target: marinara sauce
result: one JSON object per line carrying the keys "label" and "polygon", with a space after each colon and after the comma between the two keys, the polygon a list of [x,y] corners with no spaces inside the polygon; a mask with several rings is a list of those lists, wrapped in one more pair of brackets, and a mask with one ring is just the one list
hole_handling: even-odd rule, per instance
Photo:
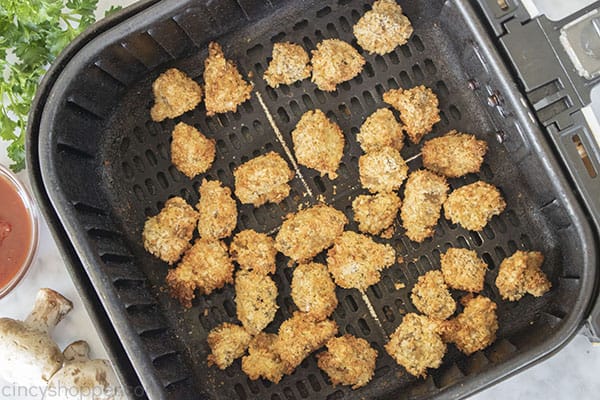
{"label": "marinara sauce", "polygon": [[20,273],[22,268],[28,260],[32,245],[32,238],[33,230],[31,216],[15,186],[0,174],[0,291],[8,285],[9,285],[15,276]]}

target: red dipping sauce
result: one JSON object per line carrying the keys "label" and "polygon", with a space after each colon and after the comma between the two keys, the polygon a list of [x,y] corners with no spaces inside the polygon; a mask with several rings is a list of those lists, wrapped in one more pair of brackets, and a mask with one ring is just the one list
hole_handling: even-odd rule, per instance
{"label": "red dipping sauce", "polygon": [[0,165],[0,298],[17,285],[28,269],[33,260],[37,246],[37,222],[31,199],[24,188],[8,170]]}

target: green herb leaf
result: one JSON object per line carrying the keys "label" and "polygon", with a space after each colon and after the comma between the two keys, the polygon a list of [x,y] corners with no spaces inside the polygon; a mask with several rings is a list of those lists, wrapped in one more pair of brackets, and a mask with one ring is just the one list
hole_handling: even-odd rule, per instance
{"label": "green herb leaf", "polygon": [[104,17],[107,17],[123,9],[123,7],[121,6],[114,6],[114,5],[105,11]]}

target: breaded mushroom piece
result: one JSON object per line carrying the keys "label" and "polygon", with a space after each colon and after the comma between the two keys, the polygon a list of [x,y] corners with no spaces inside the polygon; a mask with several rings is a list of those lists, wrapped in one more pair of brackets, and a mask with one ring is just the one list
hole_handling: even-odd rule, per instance
{"label": "breaded mushroom piece", "polygon": [[176,262],[187,249],[191,246],[189,242],[192,238],[198,218],[198,214],[185,200],[180,197],[173,197],[165,202],[164,206],[161,210],[158,215],[148,218],[145,223],[142,236],[144,248],[150,253],[171,265]]}
{"label": "breaded mushroom piece", "polygon": [[166,283],[169,288],[171,296],[179,300],[182,305],[186,308],[190,308],[195,297],[194,291],[198,289],[200,293],[208,295],[213,291],[221,288],[228,283],[233,283],[233,275],[234,267],[229,257],[226,245],[220,241],[201,238],[196,240],[194,244],[184,255],[177,267],[168,271],[166,278]]}
{"label": "breaded mushroom piece", "polygon": [[276,238],[276,242],[275,246],[278,251],[298,262],[308,261],[322,251],[328,248],[333,244],[334,240],[342,234],[344,227],[348,221],[344,213],[330,206],[323,204],[318,204],[309,208],[301,210],[294,214],[288,216],[281,226]]}
{"label": "breaded mushroom piece", "polygon": [[353,27],[353,31],[359,45],[371,54],[375,53],[381,55],[392,52],[397,46],[404,45],[413,33],[413,28],[408,18],[402,14],[402,10],[401,6],[397,4],[395,0],[378,0],[373,3],[372,9],[364,14]]}
{"label": "breaded mushroom piece", "polygon": [[339,237],[335,240],[334,245],[327,253],[327,266],[337,285],[347,289],[354,288],[364,291],[370,286],[378,282],[381,277],[380,272],[394,263],[395,259],[395,250],[388,244],[381,244],[373,241],[370,237],[350,231],[346,231]]}
{"label": "breaded mushroom piece", "polygon": [[208,355],[208,366],[214,365],[223,370],[232,364],[235,359],[243,356],[252,338],[250,334],[241,326],[234,324],[225,322],[212,329],[208,335],[207,341],[212,353]]}
{"label": "breaded mushroom piece", "polygon": [[205,172],[211,167],[214,160],[216,151],[215,146],[215,140],[209,139],[194,127],[180,121],[175,127],[172,133],[171,152],[171,160],[174,166],[186,176],[191,179],[200,174]]}
{"label": "breaded mushroom piece", "polygon": [[152,120],[158,122],[162,121],[168,118],[175,118],[195,108],[200,102],[202,98],[202,90],[199,84],[197,83],[181,71],[175,68],[171,68],[160,75],[152,84],[152,89],[154,96],[154,104],[150,111]]}
{"label": "breaded mushroom piece", "polygon": [[450,293],[449,289],[445,282],[441,271],[437,270],[432,270],[419,277],[417,282],[414,286],[411,293],[411,299],[416,308],[424,314],[435,320],[444,320],[450,317],[456,310],[456,304]]}
{"label": "breaded mushroom piece", "polygon": [[205,68],[204,73],[206,115],[211,116],[217,113],[235,112],[239,105],[250,99],[253,84],[245,81],[239,72],[234,62],[225,58],[223,51],[220,45],[215,42],[210,42],[208,48],[208,56],[204,64]]}
{"label": "breaded mushroom piece", "polygon": [[476,231],[481,231],[493,217],[502,213],[506,207],[506,203],[498,189],[492,185],[482,181],[478,181],[471,184],[463,186],[453,191],[444,202],[444,211],[446,218],[451,220],[454,224],[459,224],[466,229]]}
{"label": "breaded mushroom piece", "polygon": [[483,296],[473,297],[469,296],[461,300],[464,306],[463,312],[455,318],[441,323],[440,330],[444,341],[454,343],[460,351],[468,355],[480,350],[484,349],[494,342],[498,325],[496,311],[497,305],[489,299]]}
{"label": "breaded mushroom piece", "polygon": [[278,292],[276,284],[269,275],[264,275],[251,271],[240,270],[236,273],[235,282],[235,300],[238,319],[250,334],[255,335],[261,331],[274,319],[278,306],[276,300]]}
{"label": "breaded mushroom piece", "polygon": [[274,239],[266,234],[257,232],[250,229],[242,231],[235,235],[230,246],[230,252],[231,258],[239,264],[242,269],[251,270],[260,274],[265,275],[276,272],[276,256],[277,252]]}
{"label": "breaded mushroom piece", "polygon": [[236,168],[234,172],[235,184],[235,194],[242,204],[251,204],[257,207],[269,202],[278,204],[288,196],[290,192],[290,187],[288,183],[294,176],[287,163],[278,153],[272,151],[264,155],[262,155],[250,160]]}
{"label": "breaded mushroom piece", "polygon": [[447,348],[440,336],[437,332],[438,328],[438,323],[425,316],[409,313],[404,316],[402,322],[396,330],[390,337],[389,342],[384,346],[389,355],[400,365],[404,367],[409,373],[417,377],[426,377],[427,368],[438,368],[441,364]]}
{"label": "breaded mushroom piece", "polygon": [[443,136],[426,141],[423,145],[421,150],[423,166],[432,171],[447,177],[455,178],[463,176],[469,173],[475,173],[479,172],[485,155],[487,151],[487,144],[485,141],[476,139],[474,135],[462,133],[452,130]]}
{"label": "breaded mushroom piece", "polygon": [[311,262],[311,263],[298,265],[294,270],[291,285],[291,296],[298,309],[317,321],[321,321],[329,317],[337,307],[338,301],[335,291],[336,287],[325,265],[318,263]]}
{"label": "breaded mushroom piece", "polygon": [[361,232],[377,235],[388,228],[393,224],[401,205],[401,201],[397,194],[393,192],[379,193],[373,195],[360,195],[355,198],[352,203],[352,207],[355,221],[359,223],[358,227]]}
{"label": "breaded mushroom piece", "polygon": [[390,147],[384,147],[379,150],[367,153],[361,156],[358,161],[359,167],[360,181],[363,187],[373,193],[380,192],[391,192],[399,189],[406,178],[408,173],[408,166],[398,151]]}
{"label": "breaded mushroom piece", "polygon": [[495,283],[503,299],[511,301],[516,301],[522,298],[525,294],[529,293],[535,297],[539,297],[549,291],[552,286],[546,275],[541,269],[544,259],[543,253],[536,251],[531,251],[527,252],[518,250],[511,256],[503,260],[500,265],[497,278]]}
{"label": "breaded mushroom piece", "polygon": [[327,373],[334,386],[339,384],[344,385],[351,385],[353,389],[357,389],[367,384],[373,378],[378,352],[369,345],[365,339],[359,338],[349,334],[342,335],[344,336],[331,338],[326,344],[327,351],[317,354],[319,368]]}
{"label": "breaded mushroom piece", "polygon": [[261,332],[251,339],[248,349],[248,355],[242,358],[242,371],[252,380],[263,378],[274,383],[279,383],[286,371],[286,367],[275,350],[274,345],[277,339],[277,335],[269,333]]}
{"label": "breaded mushroom piece", "polygon": [[201,237],[209,239],[222,239],[230,236],[237,224],[237,215],[238,217],[237,205],[231,194],[231,190],[227,187],[222,186],[220,181],[208,181],[204,179],[199,190],[200,198],[196,207],[199,213],[198,230]]}
{"label": "breaded mushroom piece", "polygon": [[274,43],[273,47],[272,60],[264,74],[263,78],[270,87],[277,88],[280,84],[289,85],[295,82],[308,78],[311,73],[311,68],[308,54],[301,45],[288,42]]}
{"label": "breaded mushroom piece", "polygon": [[352,79],[360,73],[366,61],[353,46],[339,39],[327,39],[317,44],[317,49],[312,51],[312,58],[311,62],[313,67],[312,82],[316,84],[319,89],[323,91],[335,91],[338,84]]}
{"label": "breaded mushroom piece", "polygon": [[357,139],[363,149],[366,153],[379,150],[384,147],[390,147],[400,152],[403,147],[404,135],[401,124],[397,121],[392,111],[386,108],[380,108],[368,117],[362,125],[360,131],[357,135]]}
{"label": "breaded mushroom piece", "polygon": [[401,209],[401,217],[406,233],[410,240],[417,242],[423,242],[425,239],[434,235],[434,228],[437,223],[441,213],[441,207],[447,197],[448,186],[445,178],[427,170],[418,170],[411,173],[407,181],[405,188],[405,195]]}
{"label": "breaded mushroom piece", "polygon": [[399,89],[393,89],[388,91],[383,94],[383,100],[387,103],[391,105],[400,112],[400,118],[405,126],[405,131],[413,143],[418,144],[423,136],[431,131],[434,125],[440,121],[439,110],[439,102],[437,97],[430,88],[421,85],[407,90]]}
{"label": "breaded mushroom piece", "polygon": [[278,335],[274,345],[275,352],[278,354],[284,365],[286,374],[291,374],[298,365],[308,356],[314,351],[323,346],[328,340],[336,335],[338,331],[338,327],[336,322],[328,319],[320,322],[315,321],[306,314],[301,312],[294,312],[293,316],[282,323],[279,329]]}
{"label": "breaded mushroom piece", "polygon": [[455,289],[472,292],[479,292],[483,290],[485,277],[488,265],[481,259],[480,259],[475,251],[461,248],[450,248],[445,253],[440,256],[441,266],[441,270],[445,281],[448,286]]}
{"label": "breaded mushroom piece", "polygon": [[336,123],[328,119],[320,109],[306,111],[302,116],[291,134],[296,158],[299,164],[315,169],[320,172],[321,176],[327,174],[331,180],[337,178],[337,170],[343,154],[345,140],[341,129]]}

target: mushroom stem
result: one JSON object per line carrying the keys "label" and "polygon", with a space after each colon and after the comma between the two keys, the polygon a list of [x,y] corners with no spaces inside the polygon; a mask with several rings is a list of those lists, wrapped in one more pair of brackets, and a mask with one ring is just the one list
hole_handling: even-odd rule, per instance
{"label": "mushroom stem", "polygon": [[38,291],[33,309],[31,313],[24,322],[29,327],[47,333],[57,325],[71,310],[73,306],[71,301],[55,291],[47,288],[43,288]]}

